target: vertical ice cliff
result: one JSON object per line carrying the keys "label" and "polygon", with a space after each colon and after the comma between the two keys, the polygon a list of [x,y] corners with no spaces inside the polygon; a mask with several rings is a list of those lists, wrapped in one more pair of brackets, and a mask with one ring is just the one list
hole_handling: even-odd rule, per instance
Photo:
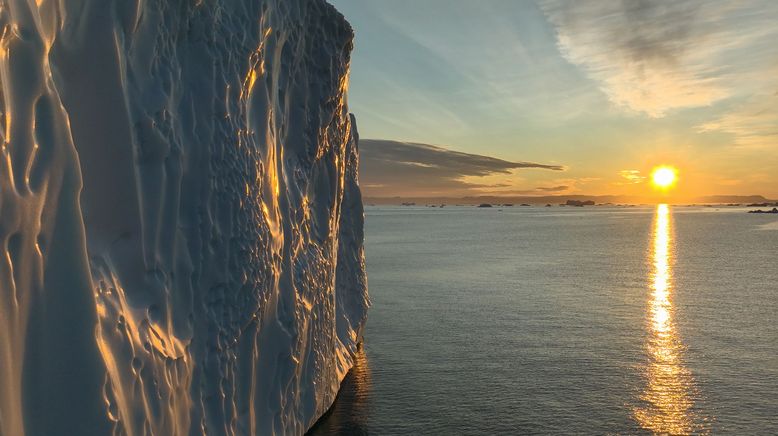
{"label": "vertical ice cliff", "polygon": [[3,147],[0,174],[0,235],[4,247],[0,267],[0,436],[37,435],[186,435],[301,434],[332,404],[361,337],[368,305],[363,249],[363,211],[357,178],[358,136],[345,98],[353,33],[343,17],[323,0],[0,0],[0,133]]}

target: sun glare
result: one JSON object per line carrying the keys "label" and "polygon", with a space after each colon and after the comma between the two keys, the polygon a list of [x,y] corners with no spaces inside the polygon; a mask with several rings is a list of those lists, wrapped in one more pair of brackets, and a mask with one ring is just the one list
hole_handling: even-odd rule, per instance
{"label": "sun glare", "polygon": [[660,189],[669,189],[676,183],[677,179],[677,171],[675,168],[668,166],[661,166],[654,169],[651,176],[652,184],[656,187]]}

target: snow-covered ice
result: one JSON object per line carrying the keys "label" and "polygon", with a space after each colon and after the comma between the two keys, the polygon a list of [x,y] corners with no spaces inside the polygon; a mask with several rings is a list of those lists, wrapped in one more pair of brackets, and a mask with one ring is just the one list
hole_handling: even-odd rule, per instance
{"label": "snow-covered ice", "polygon": [[348,113],[346,94],[353,32],[343,17],[323,0],[0,0],[0,130],[3,157],[0,172],[0,235],[4,244],[0,270],[0,435],[183,435],[302,434],[330,407],[360,341],[368,307],[363,248],[363,210],[357,178],[358,140],[355,121]]}

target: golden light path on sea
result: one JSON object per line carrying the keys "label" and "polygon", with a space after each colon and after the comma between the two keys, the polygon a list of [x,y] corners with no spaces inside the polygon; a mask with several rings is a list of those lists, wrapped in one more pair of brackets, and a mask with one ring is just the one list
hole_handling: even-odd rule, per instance
{"label": "golden light path on sea", "polygon": [[694,381],[691,373],[685,366],[683,360],[684,346],[676,331],[673,302],[673,240],[672,217],[669,205],[662,204],[657,206],[654,222],[652,258],[653,266],[648,306],[648,337],[646,345],[647,363],[645,370],[646,385],[640,396],[641,405],[633,409],[635,418],[642,427],[655,433],[670,434],[686,434],[703,430],[698,424],[693,412],[694,400]]}

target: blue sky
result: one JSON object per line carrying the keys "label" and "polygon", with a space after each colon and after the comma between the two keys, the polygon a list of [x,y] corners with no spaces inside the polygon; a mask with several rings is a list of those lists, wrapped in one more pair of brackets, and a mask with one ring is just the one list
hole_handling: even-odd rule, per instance
{"label": "blue sky", "polygon": [[[355,27],[356,39],[352,63],[349,101],[363,138],[429,144],[473,155],[483,155],[510,162],[525,162],[564,167],[564,171],[530,167],[449,174],[450,192],[439,182],[433,192],[421,187],[396,187],[385,180],[372,186],[369,174],[363,174],[368,194],[486,194],[543,193],[552,188],[566,187],[559,193],[640,194],[651,192],[644,179],[654,165],[677,165],[681,174],[678,195],[759,194],[778,197],[778,28],[778,2],[763,0],[737,2],[690,0],[684,2],[631,0],[618,1],[426,0],[331,0]],[[436,163],[410,162],[404,167],[417,169]]]}

